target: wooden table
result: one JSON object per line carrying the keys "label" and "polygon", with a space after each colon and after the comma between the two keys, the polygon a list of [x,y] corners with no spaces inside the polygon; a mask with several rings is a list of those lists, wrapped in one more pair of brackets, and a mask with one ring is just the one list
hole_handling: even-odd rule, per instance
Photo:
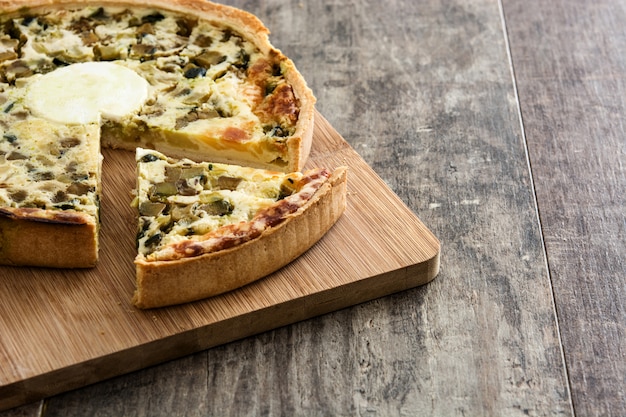
{"label": "wooden table", "polygon": [[540,0],[298,1],[270,0],[262,2],[228,1],[259,16],[272,31],[271,41],[293,59],[318,97],[318,110],[442,242],[441,269],[438,278],[423,286],[187,356],[180,359],[0,413],[0,417],[29,416],[141,415],[152,416],[304,415],[355,416],[446,415],[540,416],[555,415],[610,416],[626,415],[626,98],[626,0]]}

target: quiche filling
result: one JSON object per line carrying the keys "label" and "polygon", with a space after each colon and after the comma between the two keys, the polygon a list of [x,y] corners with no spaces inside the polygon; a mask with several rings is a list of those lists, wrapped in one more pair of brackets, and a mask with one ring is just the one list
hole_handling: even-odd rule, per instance
{"label": "quiche filling", "polygon": [[139,148],[136,155],[138,174],[137,195],[135,201],[139,214],[137,241],[139,256],[149,261],[170,260],[191,257],[228,248],[255,238],[268,228],[277,225],[299,210],[331,175],[327,169],[316,169],[301,173],[284,173],[217,163],[197,163],[184,159],[175,161],[157,152]]}
{"label": "quiche filling", "polygon": [[0,119],[0,199],[0,207],[15,209],[22,208],[49,210],[76,210],[98,218],[100,185],[100,172],[101,160],[99,155],[98,126],[90,125],[65,126],[37,118],[31,118],[28,122],[16,119],[7,130],[3,129],[3,124]]}
{"label": "quiche filling", "polygon": [[[192,154],[208,161],[215,154],[253,166],[269,166],[280,171],[288,170],[289,158],[286,142],[295,131],[299,113],[299,101],[284,74],[284,62],[278,52],[264,53],[238,33],[219,24],[168,11],[118,7],[82,7],[61,10],[45,9],[20,10],[20,15],[0,16],[0,207],[54,210],[76,210],[98,217],[101,160],[99,145],[134,150],[138,145],[166,152]],[[208,221],[204,220],[192,226],[198,229],[207,228]],[[105,80],[107,74],[114,74],[113,78]]]}

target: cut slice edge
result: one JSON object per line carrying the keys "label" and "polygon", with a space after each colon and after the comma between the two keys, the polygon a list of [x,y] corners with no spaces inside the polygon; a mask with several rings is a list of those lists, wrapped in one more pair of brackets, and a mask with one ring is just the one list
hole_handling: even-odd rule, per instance
{"label": "cut slice edge", "polygon": [[190,257],[186,257],[170,260],[150,260],[139,254],[135,260],[136,270],[136,289],[132,301],[135,306],[142,309],[154,308],[186,303],[207,298],[235,290],[269,275],[285,266],[300,256],[318,242],[338,220],[346,209],[347,181],[347,167],[339,167],[328,174],[328,178],[305,200],[297,210],[283,213],[283,217],[277,221],[273,218],[271,226],[266,227],[257,235],[252,238],[225,248]]}
{"label": "cut slice edge", "polygon": [[[86,268],[95,266],[98,259],[98,235],[99,225],[97,219],[84,213],[78,212],[69,212],[35,209],[0,208],[0,258],[3,265],[19,266],[32,265],[55,268]],[[54,235],[54,239],[49,238]]]}

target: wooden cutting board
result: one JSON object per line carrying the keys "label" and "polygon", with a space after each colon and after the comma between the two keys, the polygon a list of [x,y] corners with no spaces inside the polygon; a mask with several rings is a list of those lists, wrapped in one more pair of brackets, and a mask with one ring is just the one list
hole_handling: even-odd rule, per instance
{"label": "wooden cutting board", "polygon": [[104,166],[100,262],[96,268],[87,270],[64,270],[0,267],[0,410],[20,405],[265,331],[427,283],[439,273],[439,241],[402,202],[321,115],[317,114],[314,142],[308,166],[348,166],[348,204],[345,214],[323,239],[297,260],[275,273],[242,289],[217,297],[185,305],[145,311],[134,308],[130,302],[134,290],[135,214],[130,204],[134,180],[134,153],[104,149]]}

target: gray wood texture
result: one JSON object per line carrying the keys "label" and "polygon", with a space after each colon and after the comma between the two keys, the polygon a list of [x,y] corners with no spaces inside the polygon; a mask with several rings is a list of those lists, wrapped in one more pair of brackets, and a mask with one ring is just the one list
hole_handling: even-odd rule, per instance
{"label": "gray wood texture", "polygon": [[554,292],[575,412],[581,416],[626,416],[626,181],[626,1],[529,1],[524,3],[505,0],[505,12],[526,135]]}
{"label": "gray wood texture", "polygon": [[31,416],[137,415],[236,416],[278,415],[335,416],[467,415],[514,416],[624,415],[626,411],[624,209],[626,139],[624,133],[626,56],[625,1],[589,1],[523,2],[490,0],[350,1],[228,1],[258,15],[272,31],[271,41],[294,60],[318,97],[318,109],[435,234],[442,242],[441,273],[428,285],[238,341],[3,413],[0,417]]}

